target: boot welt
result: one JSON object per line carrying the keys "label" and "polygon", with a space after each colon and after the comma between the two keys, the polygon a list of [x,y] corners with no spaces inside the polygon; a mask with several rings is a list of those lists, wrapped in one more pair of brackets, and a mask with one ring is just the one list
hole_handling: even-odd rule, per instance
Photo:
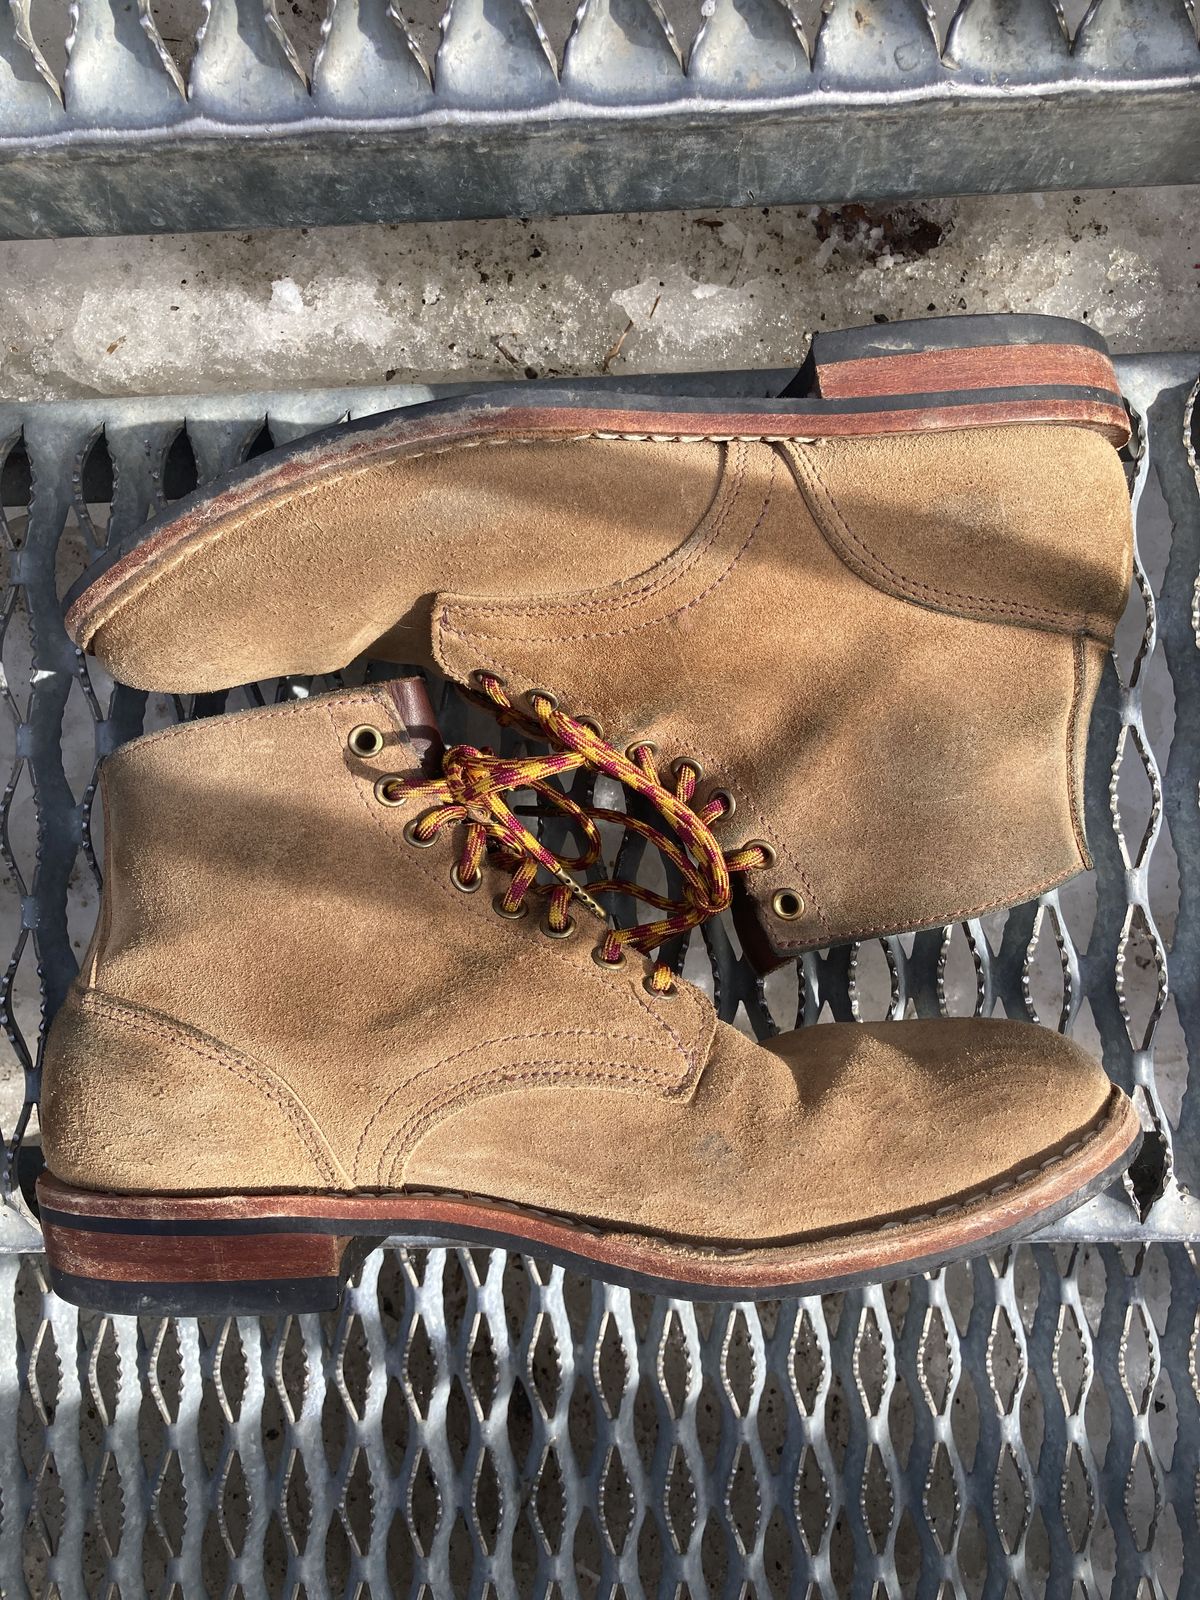
{"label": "boot welt", "polygon": [[417,1247],[449,1243],[534,1255],[611,1282],[692,1299],[768,1298],[828,1292],[858,1283],[910,1275],[1003,1247],[1060,1218],[1103,1189],[1130,1164],[1142,1139],[1137,1113],[1125,1094],[1115,1088],[1097,1122],[1028,1170],[925,1213],[754,1246],[720,1246],[601,1226],[489,1199],[443,1192],[181,1196],[105,1194],[81,1190],[43,1173],[37,1183],[51,1287],[61,1298],[109,1314],[218,1315],[291,1313],[337,1308],[346,1279],[384,1237]]}
{"label": "boot welt", "polygon": [[236,537],[241,523],[325,477],[355,474],[388,459],[493,444],[600,436],[661,440],[818,440],[1018,424],[1058,424],[1092,428],[1120,447],[1131,434],[1117,378],[1102,339],[1084,326],[1060,318],[1031,315],[933,318],[816,335],[804,365],[779,396],[770,398],[686,393],[641,395],[552,382],[509,386],[395,410],[313,433],[225,475],[219,492],[201,490],[177,503],[136,533],[137,544],[120,543],[100,557],[66,594],[66,628],[74,643],[85,650],[99,627],[166,567],[193,557],[215,538]]}

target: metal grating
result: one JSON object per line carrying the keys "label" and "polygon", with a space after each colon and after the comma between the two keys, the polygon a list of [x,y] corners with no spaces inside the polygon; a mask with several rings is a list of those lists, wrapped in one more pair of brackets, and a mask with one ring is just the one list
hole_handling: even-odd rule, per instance
{"label": "metal grating", "polygon": [[[320,687],[292,680],[182,703],[108,685],[65,641],[57,599],[95,548],[248,454],[344,416],[428,396],[408,389],[0,407],[6,585],[0,625],[11,778],[0,808],[13,951],[0,1002],[25,1082],[25,1103],[6,1149],[0,1252],[5,1378],[0,1387],[0,1590],[6,1595],[611,1595],[834,1595],[1170,1594],[1200,1585],[1197,1226],[1200,1090],[1187,1075],[1200,1050],[1200,650],[1194,611],[1200,565],[1195,427],[1196,357],[1137,357],[1117,363],[1139,429],[1131,477],[1137,517],[1137,584],[1100,695],[1087,759],[1087,821],[1098,872],[1005,916],[806,958],[759,988],[719,924],[687,953],[687,974],[713,983],[721,1014],[761,1031],[831,1017],[1003,1011],[1071,1029],[1098,1049],[1154,1130],[1134,1183],[1094,1202],[1033,1247],[931,1276],[815,1300],[714,1308],[638,1295],[497,1253],[393,1248],[370,1257],[339,1316],[227,1323],[138,1321],[81,1315],[46,1294],[34,1228],[14,1192],[33,1161],[39,1021],[58,1005],[95,912],[97,875],[89,828],[94,758],[149,725]],[[776,393],[790,373],[749,373],[638,380],[638,386]]]}
{"label": "metal grating", "polygon": [[1163,1595],[1195,1593],[1200,1554],[1194,1493],[1200,1428],[1193,1361],[1198,1303],[1196,1258],[1183,1246],[1064,1251],[1040,1245],[1008,1261],[830,1299],[754,1307],[705,1307],[614,1292],[501,1256],[375,1254],[339,1317],[200,1325],[81,1319],[45,1295],[36,1265],[5,1258],[4,1327],[20,1377],[2,1392],[6,1520],[0,1554],[5,1595],[350,1595],[726,1596],[857,1595]]}
{"label": "metal grating", "polygon": [[173,0],[74,0],[70,6],[0,2],[0,236],[13,238],[699,206],[832,202],[933,195],[1192,182],[1200,178],[1200,63],[1193,0],[1094,0],[1072,31],[1059,0],[962,0],[945,29],[934,0],[703,0],[580,0],[509,0],[327,0],[319,33],[303,24],[322,7],[269,0],[206,0],[196,43],[161,24]]}

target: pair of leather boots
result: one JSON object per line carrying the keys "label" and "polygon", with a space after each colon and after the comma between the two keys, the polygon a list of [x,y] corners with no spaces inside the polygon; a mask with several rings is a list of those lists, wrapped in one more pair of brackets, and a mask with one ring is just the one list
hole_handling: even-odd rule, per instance
{"label": "pair of leather boots", "polygon": [[[1090,865],[1080,819],[1089,710],[1130,582],[1132,524],[1119,447],[1127,420],[1103,342],[1059,318],[955,318],[820,336],[790,390],[775,400],[620,395],[533,387],[412,408],[308,437],[183,503],[86,575],[70,599],[68,631],[126,684],[181,693],[341,669],[362,653],[444,673],[547,753],[512,757],[441,743],[420,676],[173,726],[123,747],[102,763],[105,886],[96,933],[45,1049],[39,1198],[54,1288],[102,1311],[244,1312],[327,1308],[370,1241],[391,1234],[511,1247],[685,1295],[779,1295],[916,1270],[1008,1241],[1064,1213],[1123,1169],[1140,1139],[1133,1105],[1078,1046],[1043,1027],[986,1019],[819,1025],[757,1043],[717,1019],[710,1001],[651,953],[733,903],[744,952],[762,969],[816,947],[969,918],[1038,895]],[[641,892],[647,920],[617,927],[606,909],[637,891],[600,873],[600,831],[615,820],[665,853],[668,886]],[[595,805],[577,778],[617,780],[634,799],[626,815]]]}

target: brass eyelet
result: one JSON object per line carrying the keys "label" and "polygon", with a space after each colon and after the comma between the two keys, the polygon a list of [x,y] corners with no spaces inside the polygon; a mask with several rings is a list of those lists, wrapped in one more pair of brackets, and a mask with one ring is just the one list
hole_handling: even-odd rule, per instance
{"label": "brass eyelet", "polygon": [[675,998],[679,992],[678,983],[674,983],[670,989],[663,990],[653,987],[652,980],[649,976],[643,979],[643,989],[654,998]]}
{"label": "brass eyelet", "polygon": [[480,688],[485,688],[490,681],[502,688],[507,688],[507,680],[496,673],[485,669],[476,669],[471,672],[470,677]]}
{"label": "brass eyelet", "polygon": [[614,970],[620,969],[626,965],[627,957],[624,948],[620,950],[618,959],[610,960],[603,955],[602,950],[603,946],[594,946],[591,954],[593,962],[603,968]]}
{"label": "brass eyelet", "polygon": [[405,841],[414,847],[423,849],[432,847],[437,841],[436,834],[427,839],[419,837],[415,831],[424,818],[418,817],[406,824],[403,830],[403,837]]}
{"label": "brass eyelet", "polygon": [[370,724],[360,724],[352,728],[347,737],[347,745],[352,753],[361,757],[370,758],[380,753],[384,745],[384,736],[381,730]]}
{"label": "brass eyelet", "polygon": [[504,904],[504,894],[497,894],[492,901],[493,910],[500,916],[509,920],[522,920],[528,913],[529,907],[527,901],[522,901],[515,910],[507,908]]}
{"label": "brass eyelet", "polygon": [[540,923],[540,931],[545,937],[557,940],[563,940],[571,937],[576,931],[577,924],[574,919],[569,917],[563,929],[554,929],[546,922]]}
{"label": "brass eyelet", "polygon": [[756,838],[745,842],[737,850],[747,850],[756,848],[762,851],[765,858],[761,868],[755,870],[766,870],[771,868],[776,864],[777,854],[774,848],[765,840]]}
{"label": "brass eyelet", "polygon": [[475,893],[482,886],[483,874],[478,872],[472,880],[466,880],[462,876],[457,862],[451,869],[450,876],[453,886],[462,893],[469,894]]}
{"label": "brass eyelet", "polygon": [[727,789],[717,789],[710,795],[707,804],[717,799],[722,803],[723,809],[721,817],[717,821],[727,821],[733,816],[737,808],[736,798]]}
{"label": "brass eyelet", "polygon": [[558,697],[550,691],[536,686],[526,691],[526,698],[532,706],[535,701],[539,699],[548,702],[552,710],[558,709],[559,703]]}
{"label": "brass eyelet", "polygon": [[628,745],[624,752],[626,759],[636,763],[638,751],[646,751],[652,759],[659,755],[659,747],[654,742],[646,740],[636,740]]}
{"label": "brass eyelet", "polygon": [[680,757],[672,761],[670,770],[673,776],[679,778],[681,767],[687,767],[692,771],[697,782],[703,779],[705,770],[702,764],[690,757]]}
{"label": "brass eyelet", "polygon": [[795,920],[803,914],[805,907],[804,897],[792,889],[781,889],[772,896],[772,908],[776,916],[783,920]]}
{"label": "brass eyelet", "polygon": [[576,722],[593,732],[600,739],[604,739],[604,730],[602,724],[594,716],[584,714],[575,718]]}
{"label": "brass eyelet", "polygon": [[397,774],[385,774],[374,783],[374,795],[378,802],[386,806],[393,807],[401,807],[407,802],[408,796],[402,793],[397,794],[393,792],[401,781]]}

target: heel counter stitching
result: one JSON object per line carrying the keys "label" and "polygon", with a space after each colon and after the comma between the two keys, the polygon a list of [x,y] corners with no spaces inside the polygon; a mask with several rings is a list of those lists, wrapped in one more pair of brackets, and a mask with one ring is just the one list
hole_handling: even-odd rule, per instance
{"label": "heel counter stitching", "polygon": [[1085,635],[1109,646],[1112,637],[1098,629],[1091,612],[1025,605],[923,583],[908,577],[892,565],[847,524],[815,462],[800,446],[789,443],[779,448],[793,466],[795,478],[816,524],[837,556],[860,578],[896,598],[972,620],[1029,627],[1051,632]]}
{"label": "heel counter stitching", "polygon": [[350,1187],[349,1181],[313,1118],[294,1093],[269,1067],[205,1034],[163,1014],[119,998],[90,989],[78,995],[80,1007],[141,1035],[177,1046],[210,1065],[223,1068],[268,1099],[285,1117],[324,1179],[334,1186]]}

